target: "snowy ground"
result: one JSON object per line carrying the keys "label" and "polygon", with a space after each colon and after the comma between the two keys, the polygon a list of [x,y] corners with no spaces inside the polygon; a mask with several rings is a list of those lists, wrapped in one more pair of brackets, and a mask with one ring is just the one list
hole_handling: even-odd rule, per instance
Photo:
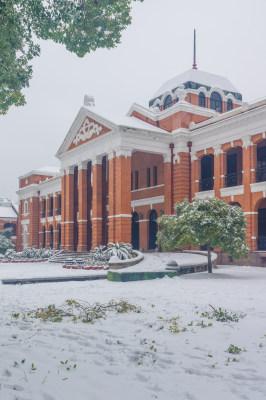
{"label": "snowy ground", "polygon": [[[7,400],[104,400],[146,400],[150,399],[177,400],[232,400],[236,399],[257,400],[266,399],[266,269],[251,267],[220,267],[211,275],[203,273],[151,281],[116,283],[104,280],[95,281],[6,286],[0,284],[0,399]],[[87,301],[91,303],[125,299],[143,308],[141,313],[116,314],[111,312],[107,318],[94,324],[74,323],[66,321],[59,323],[32,321],[28,322],[10,317],[12,313],[17,313],[54,303],[59,307],[68,298]],[[201,312],[210,310],[209,304],[247,315],[236,323],[224,323],[202,317]],[[0,278],[9,277],[14,265],[0,265]],[[168,321],[176,316],[179,329],[186,328],[185,332],[173,333],[168,329],[175,323]],[[238,354],[230,354],[226,351],[231,343],[243,350]],[[60,363],[67,361],[71,367],[69,371]],[[205,327],[197,326],[202,320]],[[36,269],[45,266],[36,264]],[[23,269],[32,267],[24,264]],[[26,275],[21,268],[21,276]]]}
{"label": "snowy ground", "polygon": [[[97,275],[102,274],[107,275],[107,272],[102,270],[85,270],[81,269],[77,270],[63,268],[61,264],[43,263],[12,263],[8,264],[4,263],[0,264],[0,279],[28,278],[57,277],[81,275]],[[187,253],[146,253],[144,256],[144,260],[134,266],[121,270],[122,272],[143,271],[160,271],[165,270],[166,265],[169,260],[175,260],[180,265],[194,265],[198,263],[206,262],[207,258],[208,257],[200,255]]]}

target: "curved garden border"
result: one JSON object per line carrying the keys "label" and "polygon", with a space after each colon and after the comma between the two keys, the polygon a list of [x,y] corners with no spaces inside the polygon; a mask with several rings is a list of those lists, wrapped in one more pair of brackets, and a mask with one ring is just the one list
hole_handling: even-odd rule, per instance
{"label": "curved garden border", "polygon": [[113,270],[123,269],[137,264],[141,261],[142,261],[144,257],[143,253],[140,252],[136,250],[133,251],[133,253],[137,256],[130,259],[122,260],[117,260],[114,262],[111,261],[111,259],[108,263],[109,269],[115,269]]}

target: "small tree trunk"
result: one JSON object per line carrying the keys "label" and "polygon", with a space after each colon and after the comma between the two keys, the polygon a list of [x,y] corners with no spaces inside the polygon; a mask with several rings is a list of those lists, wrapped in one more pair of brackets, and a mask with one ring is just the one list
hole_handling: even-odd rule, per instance
{"label": "small tree trunk", "polygon": [[208,257],[208,273],[212,273],[212,269],[211,254],[211,249],[209,245],[207,245]]}

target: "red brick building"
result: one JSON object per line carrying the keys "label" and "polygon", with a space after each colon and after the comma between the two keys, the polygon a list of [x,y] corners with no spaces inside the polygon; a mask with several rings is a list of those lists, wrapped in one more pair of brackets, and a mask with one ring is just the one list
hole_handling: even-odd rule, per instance
{"label": "red brick building", "polygon": [[241,94],[226,78],[198,70],[194,68],[166,82],[151,99],[147,108],[134,103],[126,116],[121,118],[105,115],[95,107],[93,98],[85,96],[84,102],[56,156],[62,165],[60,171],[47,169],[33,171],[19,178],[19,204],[18,249],[33,245],[83,251],[111,241],[131,242],[135,248],[154,249],[157,229],[156,218],[163,214],[172,214],[175,201],[181,201],[185,198],[202,198],[206,196],[224,198],[229,204],[241,206],[248,220],[247,240],[252,253],[248,262],[261,263],[259,251],[266,250],[266,99],[252,104],[243,103]]}

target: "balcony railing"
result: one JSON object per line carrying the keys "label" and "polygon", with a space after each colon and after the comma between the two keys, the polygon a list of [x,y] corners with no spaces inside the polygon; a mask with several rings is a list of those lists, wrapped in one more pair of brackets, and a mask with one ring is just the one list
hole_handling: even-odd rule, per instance
{"label": "balcony railing", "polygon": [[206,178],[208,179],[203,179],[199,181],[199,190],[201,191],[205,191],[212,190],[213,188],[213,178]]}
{"label": "balcony railing", "polygon": [[257,168],[256,171],[257,182],[259,182],[266,181],[266,167],[259,167],[261,168]]}
{"label": "balcony railing", "polygon": [[226,187],[230,187],[237,186],[242,184],[242,172],[238,172],[238,173],[229,174],[225,175],[225,183]]}
{"label": "balcony railing", "polygon": [[53,216],[53,209],[52,209],[48,211],[48,214],[50,217]]}
{"label": "balcony railing", "polygon": [[61,208],[57,208],[56,211],[56,215],[61,215]]}
{"label": "balcony railing", "polygon": [[258,250],[266,250],[266,237],[258,237]]}

